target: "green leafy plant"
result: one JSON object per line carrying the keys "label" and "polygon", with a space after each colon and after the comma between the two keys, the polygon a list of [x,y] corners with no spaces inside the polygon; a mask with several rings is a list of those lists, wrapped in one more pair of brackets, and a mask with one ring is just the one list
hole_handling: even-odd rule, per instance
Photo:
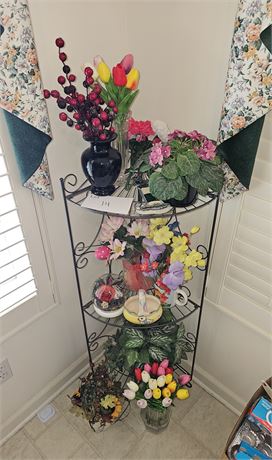
{"label": "green leafy plant", "polygon": [[[209,191],[218,192],[222,189],[224,179],[224,175],[221,166],[221,158],[217,150],[215,142],[209,139],[204,135],[196,131],[187,133],[177,130],[167,135],[163,130],[161,139],[159,130],[155,137],[149,136],[148,138],[140,132],[138,133],[134,130],[130,139],[130,147],[132,154],[133,161],[129,171],[129,180],[140,182],[139,175],[149,179],[149,186],[151,195],[159,200],[166,201],[173,199],[182,200],[187,196],[190,186],[196,189],[199,194],[203,196],[207,195]],[[139,125],[144,122],[138,122]]]}
{"label": "green leafy plant", "polygon": [[[187,195],[189,186],[195,188],[200,195],[206,196],[209,190],[219,193],[223,185],[224,177],[223,171],[220,167],[221,161],[220,157],[215,155],[215,146],[208,138],[198,140],[198,147],[195,146],[196,141],[186,137],[178,138],[169,142],[171,153],[163,162],[162,167],[158,170],[152,169],[149,181],[150,192],[156,198],[165,201],[170,199],[183,200]],[[161,148],[155,145],[155,149]]]}
{"label": "green leafy plant", "polygon": [[182,322],[179,326],[170,321],[170,324],[159,328],[149,328],[143,329],[131,327],[118,330],[115,336],[109,339],[106,344],[105,356],[111,370],[116,369],[130,371],[134,368],[146,362],[161,361],[165,358],[169,358],[171,365],[175,365],[183,359],[187,360],[187,353],[193,351],[193,345],[186,339],[185,332],[185,328]]}

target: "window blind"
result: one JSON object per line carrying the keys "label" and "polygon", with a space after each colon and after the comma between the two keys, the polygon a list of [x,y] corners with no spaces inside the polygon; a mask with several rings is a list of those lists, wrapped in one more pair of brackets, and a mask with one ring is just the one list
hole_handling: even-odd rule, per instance
{"label": "window blind", "polygon": [[28,254],[20,221],[8,173],[3,151],[0,145],[0,316],[9,310],[34,296],[37,291]]}
{"label": "window blind", "polygon": [[272,141],[267,139],[263,139],[260,145],[254,169],[250,190],[245,194],[242,206],[238,225],[231,252],[224,283],[225,287],[253,302],[262,308],[268,311],[272,311],[271,299],[272,297]]}

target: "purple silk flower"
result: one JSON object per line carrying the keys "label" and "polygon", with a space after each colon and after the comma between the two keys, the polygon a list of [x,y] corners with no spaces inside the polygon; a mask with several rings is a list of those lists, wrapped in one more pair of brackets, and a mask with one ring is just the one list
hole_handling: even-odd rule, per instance
{"label": "purple silk flower", "polygon": [[170,265],[168,274],[164,276],[163,281],[163,282],[168,288],[172,290],[176,290],[180,285],[182,285],[184,277],[183,269],[184,265],[180,262],[176,261]]}
{"label": "purple silk flower", "polygon": [[153,240],[146,238],[143,239],[143,244],[146,250],[150,255],[150,263],[155,262],[159,255],[160,255],[165,251],[166,247],[164,244],[160,245],[156,245],[156,244]]}

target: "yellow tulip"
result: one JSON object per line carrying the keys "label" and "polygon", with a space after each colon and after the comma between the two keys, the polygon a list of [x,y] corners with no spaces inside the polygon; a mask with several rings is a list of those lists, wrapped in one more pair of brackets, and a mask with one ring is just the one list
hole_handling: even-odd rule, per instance
{"label": "yellow tulip", "polygon": [[171,374],[167,374],[165,377],[165,383],[168,384],[171,382],[172,382],[173,378],[173,375]]}
{"label": "yellow tulip", "polygon": [[171,391],[169,392],[174,393],[176,390],[177,385],[176,381],[173,381],[167,385],[167,388]]}
{"label": "yellow tulip", "polygon": [[176,394],[176,395],[178,399],[183,400],[187,399],[189,397],[189,393],[188,389],[179,389]]}
{"label": "yellow tulip", "polygon": [[163,389],[162,392],[163,397],[168,398],[170,398],[171,394],[171,390],[170,392],[169,387],[168,389],[167,387]]}
{"label": "yellow tulip", "polygon": [[106,62],[102,61],[98,64],[97,69],[97,71],[100,78],[104,83],[108,83],[108,82],[110,79],[111,73],[109,67],[104,63]]}
{"label": "yellow tulip", "polygon": [[157,388],[153,390],[153,398],[155,399],[159,399],[161,396],[161,390],[158,388]]}
{"label": "yellow tulip", "polygon": [[139,72],[136,68],[132,68],[128,74],[127,75],[127,79],[126,88],[134,90],[137,88],[139,82],[140,76]]}

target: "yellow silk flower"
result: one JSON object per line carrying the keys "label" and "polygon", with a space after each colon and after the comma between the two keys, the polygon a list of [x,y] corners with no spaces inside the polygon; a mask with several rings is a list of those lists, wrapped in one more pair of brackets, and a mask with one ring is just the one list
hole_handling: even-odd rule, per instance
{"label": "yellow silk flower", "polygon": [[174,236],[172,240],[172,241],[171,247],[174,249],[179,247],[184,251],[186,251],[188,248],[188,244],[187,246],[188,240],[189,239],[185,236]]}
{"label": "yellow silk flower", "polygon": [[104,83],[108,83],[108,82],[110,79],[111,73],[109,68],[104,61],[103,61],[99,63],[97,67],[97,71],[100,78]]}
{"label": "yellow silk flower", "polygon": [[170,257],[170,262],[172,263],[177,261],[183,263],[184,263],[187,256],[186,252],[183,248],[183,246],[179,246],[175,248]]}
{"label": "yellow silk flower", "polygon": [[153,230],[157,229],[157,227],[161,226],[165,226],[167,224],[168,220],[167,218],[153,218],[151,219],[150,220],[150,229]]}
{"label": "yellow silk flower", "polygon": [[193,226],[191,230],[190,229],[190,234],[195,234],[199,232],[200,228],[199,226]]}
{"label": "yellow silk flower", "polygon": [[153,238],[154,242],[158,245],[166,244],[170,244],[171,240],[171,239],[173,236],[174,235],[172,231],[169,230],[168,226],[163,226],[163,227],[154,231],[154,234]]}
{"label": "yellow silk flower", "polygon": [[190,267],[190,266],[195,267],[197,266],[199,262],[202,258],[202,254],[199,252],[193,249],[189,255],[188,254],[184,262],[185,264],[185,266]]}
{"label": "yellow silk flower", "polygon": [[127,75],[127,79],[126,88],[133,90],[135,90],[137,87],[139,82],[140,76],[139,72],[136,68],[132,68],[128,74]]}
{"label": "yellow silk flower", "polygon": [[197,261],[197,266],[200,267],[205,267],[206,263],[206,260],[202,259],[201,259]]}

